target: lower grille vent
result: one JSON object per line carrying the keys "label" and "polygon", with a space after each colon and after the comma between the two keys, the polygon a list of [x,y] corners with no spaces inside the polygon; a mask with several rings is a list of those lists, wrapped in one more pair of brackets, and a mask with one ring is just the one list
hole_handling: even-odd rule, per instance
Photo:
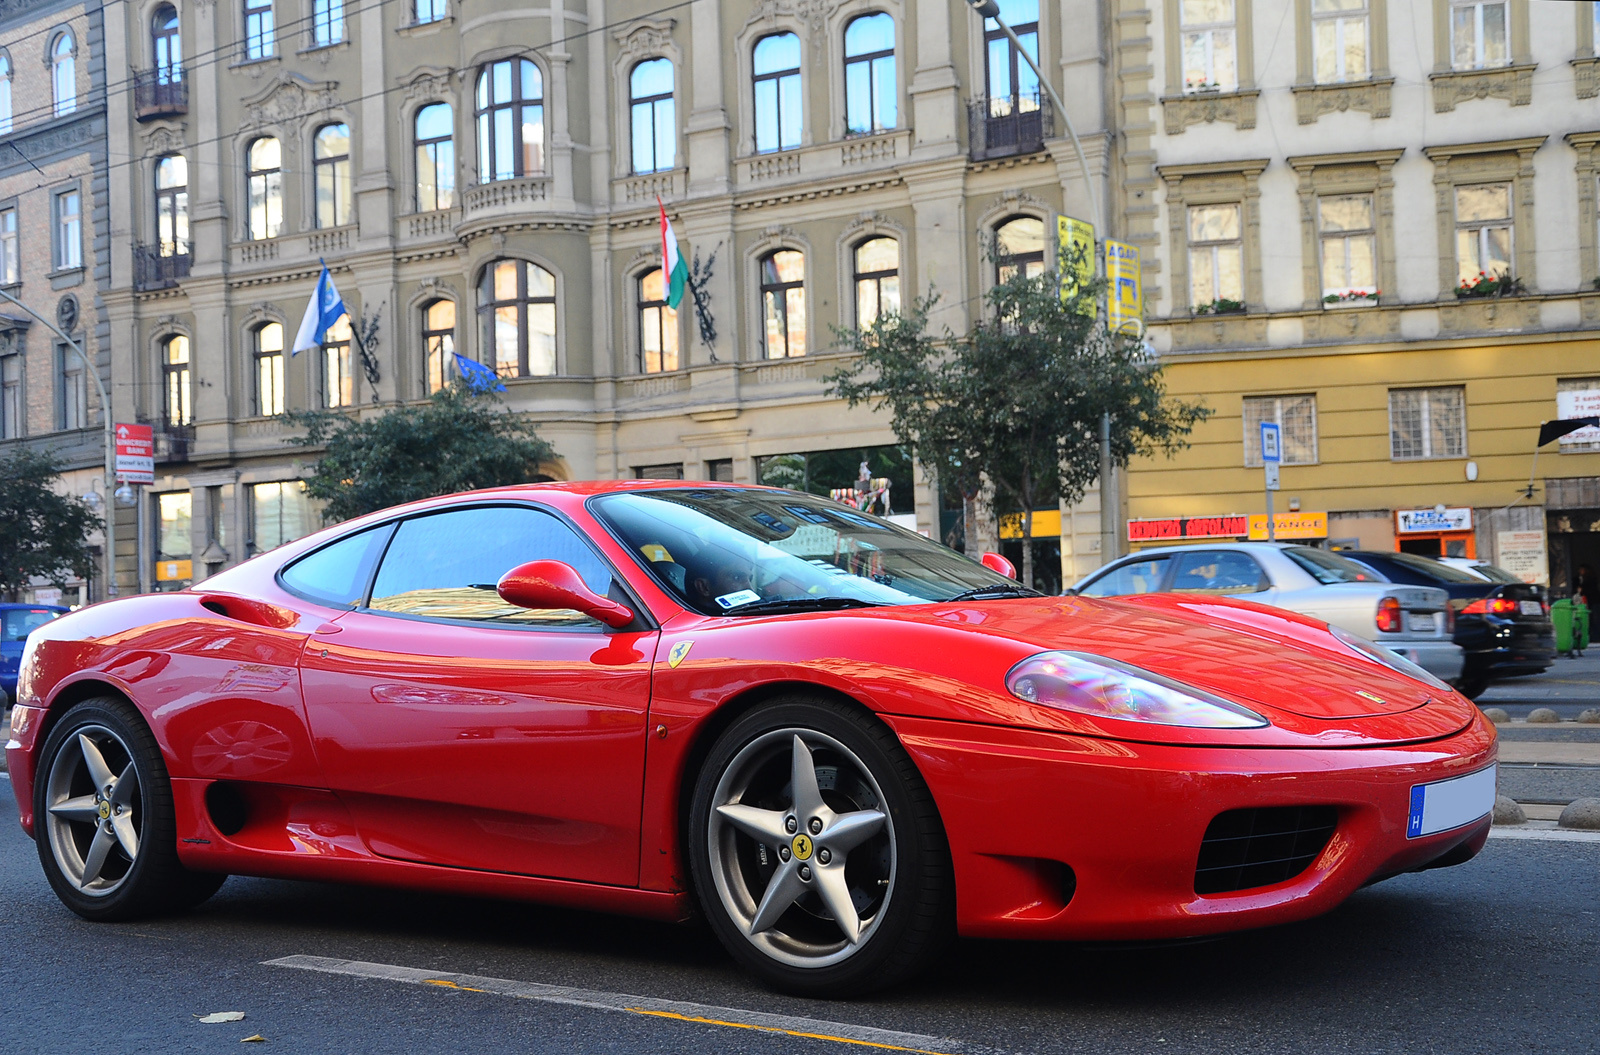
{"label": "lower grille vent", "polygon": [[1232,810],[1222,813],[1211,822],[1202,841],[1195,878],[1195,893],[1203,895],[1237,891],[1278,884],[1301,874],[1328,844],[1337,824],[1337,809],[1331,806],[1300,806]]}

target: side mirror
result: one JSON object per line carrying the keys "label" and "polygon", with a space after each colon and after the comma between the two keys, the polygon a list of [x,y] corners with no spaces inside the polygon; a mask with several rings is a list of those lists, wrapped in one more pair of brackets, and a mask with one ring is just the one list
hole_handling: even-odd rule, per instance
{"label": "side mirror", "polygon": [[990,551],[982,554],[980,561],[984,566],[995,572],[1016,581],[1017,573],[1015,567],[1007,558],[998,553]]}
{"label": "side mirror", "polygon": [[527,562],[510,570],[497,582],[496,593],[509,604],[530,609],[572,609],[596,619],[613,628],[625,627],[635,619],[632,609],[590,591],[574,568],[563,562],[552,560]]}

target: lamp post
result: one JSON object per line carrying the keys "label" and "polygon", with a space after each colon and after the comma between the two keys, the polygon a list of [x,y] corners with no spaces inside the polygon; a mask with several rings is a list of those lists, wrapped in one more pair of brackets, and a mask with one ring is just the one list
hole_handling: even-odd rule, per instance
{"label": "lamp post", "polygon": [[[1095,260],[1096,274],[1101,273],[1100,243],[1105,234],[1105,219],[1084,152],[1063,100],[1030,53],[1023,46],[1011,27],[1001,18],[998,0],[966,0],[981,17],[993,19],[1006,35],[1048,93],[1064,125],[1075,152],[1089,201],[1096,233]],[[1101,553],[1103,562],[1113,559],[1117,544],[1117,515],[1112,503],[1110,428],[1110,414],[1103,413],[1100,428],[1100,505]],[[1066,508],[1062,507],[1063,531],[1066,521]],[[1065,572],[1065,551],[1063,546],[1063,572]]]}
{"label": "lamp post", "polygon": [[104,491],[106,496],[104,562],[105,596],[109,598],[118,595],[115,580],[115,504],[113,493],[115,479],[114,426],[112,410],[104,383],[77,341],[50,320],[24,303],[9,292],[0,287],[0,296],[42,323],[60,338],[83,361],[85,373],[93,379],[100,401],[102,411],[104,439]]}

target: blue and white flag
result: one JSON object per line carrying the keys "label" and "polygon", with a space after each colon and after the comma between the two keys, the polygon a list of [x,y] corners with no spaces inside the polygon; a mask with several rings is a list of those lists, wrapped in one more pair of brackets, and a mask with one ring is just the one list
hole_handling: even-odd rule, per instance
{"label": "blue and white flag", "polygon": [[490,391],[505,392],[506,388],[494,370],[486,365],[469,358],[459,353],[453,353],[457,367],[462,377],[474,391]]}
{"label": "blue and white flag", "polygon": [[324,263],[312,296],[308,304],[293,345],[291,356],[302,350],[320,347],[327,331],[347,310]]}

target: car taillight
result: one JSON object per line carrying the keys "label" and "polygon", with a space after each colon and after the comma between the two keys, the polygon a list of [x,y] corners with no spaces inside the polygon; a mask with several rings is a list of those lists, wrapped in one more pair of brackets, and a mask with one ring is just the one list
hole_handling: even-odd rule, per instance
{"label": "car taillight", "polygon": [[1472,602],[1461,610],[1461,614],[1473,614],[1514,615],[1518,610],[1518,602],[1509,598],[1498,597],[1494,598],[1481,598]]}
{"label": "car taillight", "polygon": [[1453,607],[1446,605],[1445,614],[1446,634],[1454,635],[1456,620],[1456,613]]}
{"label": "car taillight", "polygon": [[1379,603],[1376,615],[1376,625],[1378,630],[1382,632],[1400,632],[1402,628],[1402,613],[1400,601],[1394,597],[1385,597]]}

